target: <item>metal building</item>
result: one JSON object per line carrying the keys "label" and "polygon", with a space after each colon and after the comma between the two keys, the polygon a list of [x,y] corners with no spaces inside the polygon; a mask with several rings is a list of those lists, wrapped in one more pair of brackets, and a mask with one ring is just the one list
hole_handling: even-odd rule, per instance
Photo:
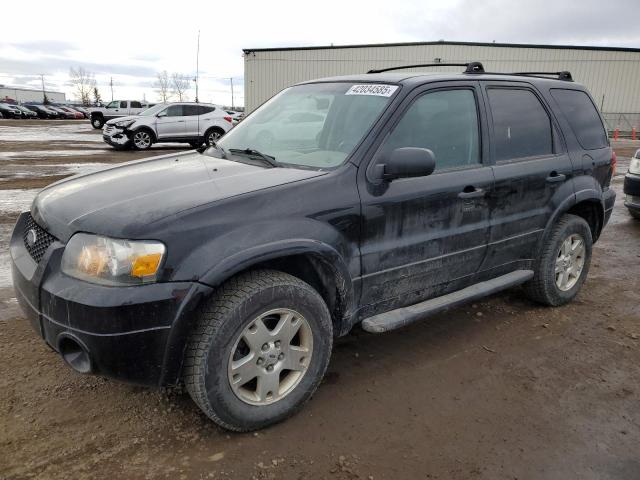
{"label": "metal building", "polygon": [[[610,129],[618,127],[625,131],[633,126],[640,127],[640,49],[599,47],[490,43],[472,43],[439,41],[432,42],[310,47],[244,49],[244,72],[245,106],[248,112],[254,109],[280,90],[298,82],[322,77],[360,73],[373,69],[409,64],[432,63],[463,63],[471,61],[481,61],[487,71],[501,72],[570,70],[576,82],[586,85],[604,116]],[[440,71],[461,71],[460,67],[442,67]],[[427,71],[438,71],[432,67]]]}
{"label": "metal building", "polygon": [[[0,84],[0,103],[7,100],[13,100],[19,103],[28,102],[43,102],[43,94],[42,90],[10,86]],[[45,92],[50,102],[66,102],[65,93],[54,91],[45,91]]]}

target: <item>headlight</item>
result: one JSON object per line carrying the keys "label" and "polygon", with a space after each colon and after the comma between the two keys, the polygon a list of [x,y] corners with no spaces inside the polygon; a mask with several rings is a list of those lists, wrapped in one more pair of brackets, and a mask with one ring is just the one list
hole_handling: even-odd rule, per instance
{"label": "headlight", "polygon": [[115,122],[114,125],[118,127],[125,128],[126,128],[132,125],[135,121],[136,120],[122,120],[124,121]]}
{"label": "headlight", "polygon": [[629,168],[629,173],[635,174],[639,174],[640,176],[640,158],[633,157],[631,160]]}
{"label": "headlight", "polygon": [[78,233],[71,238],[65,248],[62,259],[62,271],[67,275],[95,283],[107,285],[133,285],[154,282],[166,251],[165,247],[162,243],[154,241],[133,241],[117,239],[82,233]]}

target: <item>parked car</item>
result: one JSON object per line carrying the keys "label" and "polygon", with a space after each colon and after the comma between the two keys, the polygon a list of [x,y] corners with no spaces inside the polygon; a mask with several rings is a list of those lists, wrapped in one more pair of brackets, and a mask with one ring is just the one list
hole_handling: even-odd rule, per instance
{"label": "parked car", "polygon": [[58,113],[58,119],[75,119],[75,114],[67,111],[63,109],[60,107],[53,105],[47,105],[47,108],[54,111]]}
{"label": "parked car", "polygon": [[[461,74],[373,73],[310,81],[288,88],[269,100],[208,149],[160,156],[66,179],[45,188],[35,198],[30,212],[20,214],[9,245],[16,297],[37,333],[75,370],[154,386],[184,383],[189,394],[206,415],[224,428],[240,431],[256,430],[288,417],[305,403],[318,387],[329,362],[334,338],[347,334],[356,324],[372,334],[396,329],[453,306],[520,284],[531,299],[552,307],[574,300],[588,275],[593,246],[610,218],[616,195],[610,184],[616,163],[600,116],[588,92],[564,71],[557,79],[521,74],[485,74],[481,64],[473,62]],[[291,108],[311,114],[326,114],[314,147],[294,148],[276,139],[262,152],[252,142],[284,110]]]}
{"label": "parked car", "polygon": [[44,105],[38,104],[25,104],[26,107],[33,111],[37,113],[39,119],[56,119],[61,115],[57,112],[48,108]]}
{"label": "parked car", "polygon": [[34,111],[24,106],[18,105],[14,106],[19,109],[22,115],[22,118],[27,119],[31,119],[38,118],[38,114]]}
{"label": "parked car", "polygon": [[60,109],[67,113],[72,115],[71,119],[72,118],[77,119],[85,119],[84,114],[77,110],[71,107],[67,106],[60,105],[56,105],[58,109]]}
{"label": "parked car", "polygon": [[147,109],[148,105],[146,102],[134,100],[116,100],[111,102],[104,107],[95,107],[89,109],[92,126],[96,129],[101,129],[108,120],[138,114]]}
{"label": "parked car", "polygon": [[120,149],[131,147],[141,150],[149,149],[153,143],[162,142],[175,142],[188,143],[196,149],[204,143],[210,145],[232,128],[232,121],[227,112],[211,104],[197,103],[169,103],[159,104],[137,115],[114,119],[107,122],[103,131],[103,138],[106,143]]}
{"label": "parked car", "polygon": [[75,105],[67,106],[83,114],[83,118],[88,119],[90,118],[90,113],[88,109],[84,107]]}
{"label": "parked car", "polygon": [[623,191],[625,195],[625,205],[632,216],[636,219],[640,220],[640,149],[635,152],[635,154],[631,160],[628,172],[625,176]]}
{"label": "parked car", "polygon": [[3,115],[4,118],[22,119],[22,114],[21,110],[14,105],[5,103],[0,103],[0,111]]}

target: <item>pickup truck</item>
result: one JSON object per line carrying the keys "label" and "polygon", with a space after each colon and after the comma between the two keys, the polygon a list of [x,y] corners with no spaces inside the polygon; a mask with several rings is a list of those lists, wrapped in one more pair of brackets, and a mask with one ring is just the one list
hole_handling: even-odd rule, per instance
{"label": "pickup truck", "polygon": [[116,100],[112,101],[104,107],[90,108],[90,119],[92,126],[96,129],[101,129],[106,122],[111,119],[132,115],[136,115],[151,106],[151,105],[143,101],[131,100]]}

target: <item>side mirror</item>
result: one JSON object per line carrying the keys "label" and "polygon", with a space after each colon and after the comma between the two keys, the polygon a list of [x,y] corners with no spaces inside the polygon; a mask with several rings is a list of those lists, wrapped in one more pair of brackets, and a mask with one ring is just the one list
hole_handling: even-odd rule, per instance
{"label": "side mirror", "polygon": [[394,179],[427,176],[434,172],[436,164],[435,154],[430,149],[411,147],[402,147],[392,151],[386,163],[381,163],[376,166],[376,177],[385,180],[390,181]]}
{"label": "side mirror", "polygon": [[162,117],[166,117],[168,112],[164,111],[159,113],[155,116],[159,118]]}

